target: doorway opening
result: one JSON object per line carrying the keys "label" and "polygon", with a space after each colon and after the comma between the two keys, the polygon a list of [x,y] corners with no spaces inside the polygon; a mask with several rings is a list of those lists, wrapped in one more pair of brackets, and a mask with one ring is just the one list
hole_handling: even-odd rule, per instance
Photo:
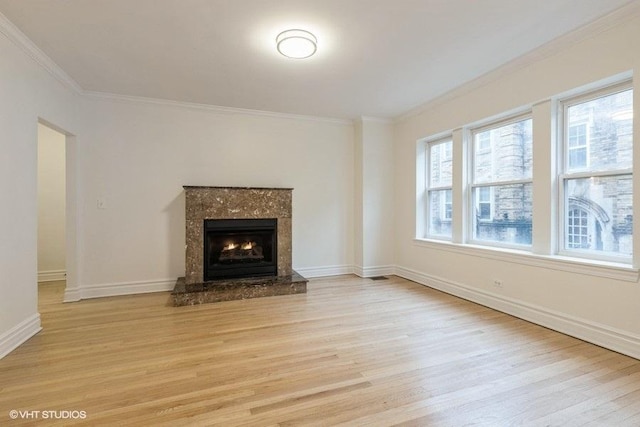
{"label": "doorway opening", "polygon": [[67,271],[67,261],[66,238],[67,234],[66,217],[66,185],[67,179],[66,172],[67,168],[66,155],[66,135],[39,121],[37,135],[37,201],[38,211],[37,252],[38,286],[54,285],[66,281]]}

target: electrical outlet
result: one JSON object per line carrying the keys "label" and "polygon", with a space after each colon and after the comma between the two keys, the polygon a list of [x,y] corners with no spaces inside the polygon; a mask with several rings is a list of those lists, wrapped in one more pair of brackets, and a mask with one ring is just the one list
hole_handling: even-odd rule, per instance
{"label": "electrical outlet", "polygon": [[493,283],[496,288],[503,288],[503,281],[499,279],[494,279]]}

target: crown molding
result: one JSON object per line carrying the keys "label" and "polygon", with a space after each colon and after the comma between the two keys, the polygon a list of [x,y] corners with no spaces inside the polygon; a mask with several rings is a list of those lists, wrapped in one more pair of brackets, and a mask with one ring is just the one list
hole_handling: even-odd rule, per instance
{"label": "crown molding", "polygon": [[635,18],[640,14],[640,1],[632,0],[625,5],[604,16],[556,38],[490,71],[424,103],[395,118],[393,122],[397,124],[419,115],[429,110],[455,99],[463,96],[477,89],[527,67],[535,63],[559,53],[567,48],[585,40],[596,36],[614,28],[625,22]]}
{"label": "crown molding", "polygon": [[369,116],[361,116],[359,121],[366,122],[370,122],[386,124],[392,124],[394,123],[393,119],[377,117]]}
{"label": "crown molding", "polygon": [[77,94],[83,94],[83,90],[77,82],[73,79],[47,55],[39,48],[4,15],[0,11],[0,32],[10,41],[18,47],[43,68],[66,87]]}
{"label": "crown molding", "polygon": [[351,120],[327,117],[275,112],[213,105],[187,102],[145,97],[124,95],[93,91],[83,91],[84,95],[95,99],[99,99],[125,103],[154,105],[170,107],[214,112],[224,114],[236,114],[296,120],[302,120],[345,125],[353,125]]}

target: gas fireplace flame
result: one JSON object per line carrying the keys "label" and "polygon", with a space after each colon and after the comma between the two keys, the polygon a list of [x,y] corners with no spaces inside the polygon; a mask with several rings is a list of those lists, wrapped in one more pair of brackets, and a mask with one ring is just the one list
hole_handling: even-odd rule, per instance
{"label": "gas fireplace flame", "polygon": [[235,243],[230,243],[223,247],[224,250],[231,250],[236,249],[239,245]]}
{"label": "gas fireplace flame", "polygon": [[223,248],[223,250],[228,251],[240,248],[242,250],[251,250],[256,246],[256,242],[245,242],[240,244],[238,243],[233,242],[226,244]]}

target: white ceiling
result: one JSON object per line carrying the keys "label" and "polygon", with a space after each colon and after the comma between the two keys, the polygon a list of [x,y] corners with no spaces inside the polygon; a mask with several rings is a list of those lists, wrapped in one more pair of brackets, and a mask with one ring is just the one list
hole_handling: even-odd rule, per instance
{"label": "white ceiling", "polygon": [[[350,119],[362,116],[393,118],[599,17],[635,0],[0,0],[0,11],[85,90],[239,108]],[[317,55],[305,60],[283,58],[275,51],[275,36],[287,28],[303,28],[315,33],[319,41]]]}

